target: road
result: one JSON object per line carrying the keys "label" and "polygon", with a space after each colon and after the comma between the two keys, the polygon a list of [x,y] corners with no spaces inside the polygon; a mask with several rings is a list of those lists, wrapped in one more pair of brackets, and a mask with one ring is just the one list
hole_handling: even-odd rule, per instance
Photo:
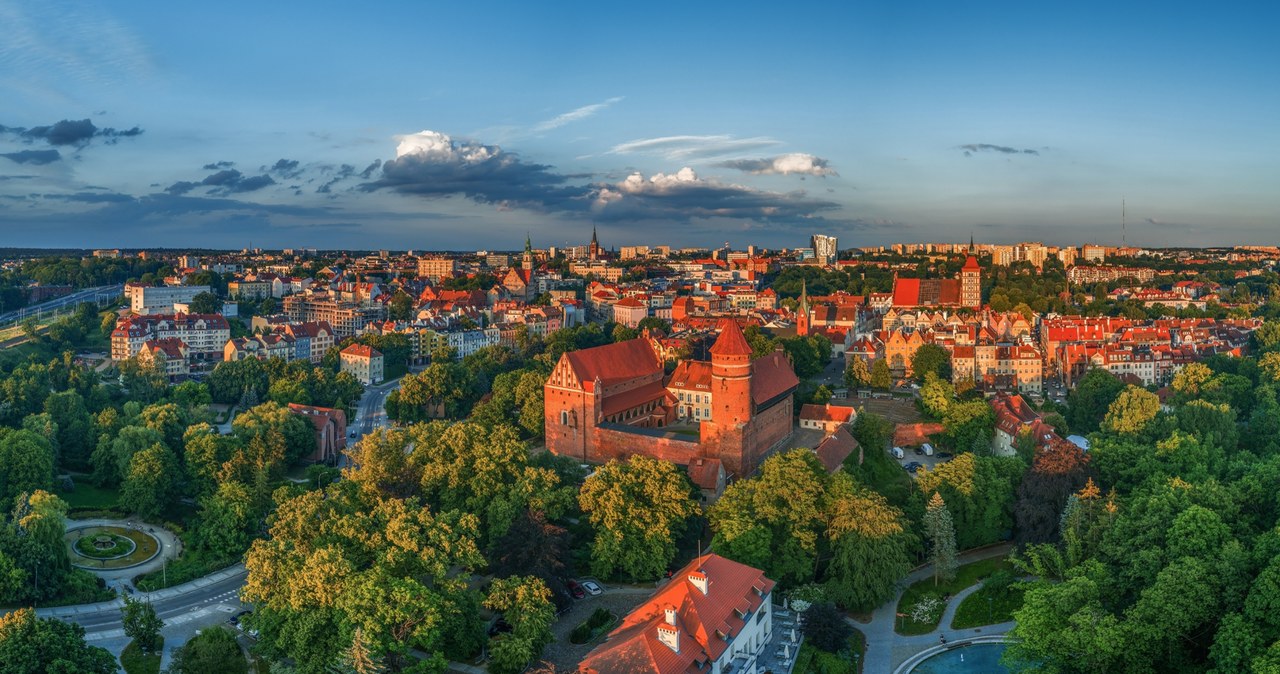
{"label": "road", "polygon": [[37,316],[42,313],[87,301],[94,301],[95,296],[104,295],[119,296],[123,291],[123,284],[118,285],[97,287],[77,291],[69,295],[47,301],[43,303],[26,307],[0,315],[0,325],[22,321],[28,317]]}

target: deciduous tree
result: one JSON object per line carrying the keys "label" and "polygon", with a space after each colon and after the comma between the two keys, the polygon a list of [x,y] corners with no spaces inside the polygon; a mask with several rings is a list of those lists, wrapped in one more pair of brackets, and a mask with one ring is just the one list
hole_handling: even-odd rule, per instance
{"label": "deciduous tree", "polygon": [[692,486],[683,472],[672,463],[639,455],[624,462],[612,461],[600,468],[586,480],[579,494],[580,506],[596,530],[591,555],[593,573],[607,577],[619,574],[632,579],[657,579],[676,555],[676,541],[689,520],[698,510],[692,496]]}

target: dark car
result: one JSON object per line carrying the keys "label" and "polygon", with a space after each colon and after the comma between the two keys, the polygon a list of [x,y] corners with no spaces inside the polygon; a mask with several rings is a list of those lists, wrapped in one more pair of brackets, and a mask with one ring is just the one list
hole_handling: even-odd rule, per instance
{"label": "dark car", "polygon": [[918,447],[914,449],[914,453],[921,456],[925,454],[925,453],[923,449],[924,448]]}
{"label": "dark car", "polygon": [[566,581],[566,586],[575,599],[583,599],[586,594],[582,586],[572,580]]}
{"label": "dark car", "polygon": [[922,467],[923,467],[921,463],[913,461],[904,465],[904,469],[911,473],[915,473]]}

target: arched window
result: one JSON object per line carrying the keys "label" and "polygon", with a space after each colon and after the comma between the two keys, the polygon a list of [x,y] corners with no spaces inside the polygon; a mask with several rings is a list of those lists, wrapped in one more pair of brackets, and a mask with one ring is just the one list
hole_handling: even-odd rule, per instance
{"label": "arched window", "polygon": [[561,425],[569,425],[569,414],[567,410],[561,410]]}

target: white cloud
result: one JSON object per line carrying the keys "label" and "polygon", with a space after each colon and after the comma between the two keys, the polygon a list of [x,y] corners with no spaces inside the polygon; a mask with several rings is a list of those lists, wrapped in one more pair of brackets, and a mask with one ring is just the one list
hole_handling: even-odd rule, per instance
{"label": "white cloud", "polygon": [[488,146],[476,143],[455,143],[450,136],[436,131],[424,130],[417,133],[395,136],[398,143],[396,150],[396,158],[412,155],[434,162],[454,162],[459,161],[471,163],[483,162],[493,157],[500,150],[494,146]]}
{"label": "white cloud", "polygon": [[835,171],[829,167],[827,160],[810,154],[802,153],[790,153],[770,158],[729,160],[717,163],[716,166],[735,169],[754,174],[793,174],[818,176],[837,175]]}
{"label": "white cloud", "polygon": [[532,130],[536,133],[541,133],[555,129],[570,123],[585,119],[610,106],[621,101],[624,97],[612,97],[602,102],[583,106],[539,123],[534,126]]}
{"label": "white cloud", "polygon": [[670,160],[677,161],[739,154],[778,145],[780,141],[766,137],[736,138],[729,135],[679,135],[629,141],[616,145],[607,154],[656,154]]}

